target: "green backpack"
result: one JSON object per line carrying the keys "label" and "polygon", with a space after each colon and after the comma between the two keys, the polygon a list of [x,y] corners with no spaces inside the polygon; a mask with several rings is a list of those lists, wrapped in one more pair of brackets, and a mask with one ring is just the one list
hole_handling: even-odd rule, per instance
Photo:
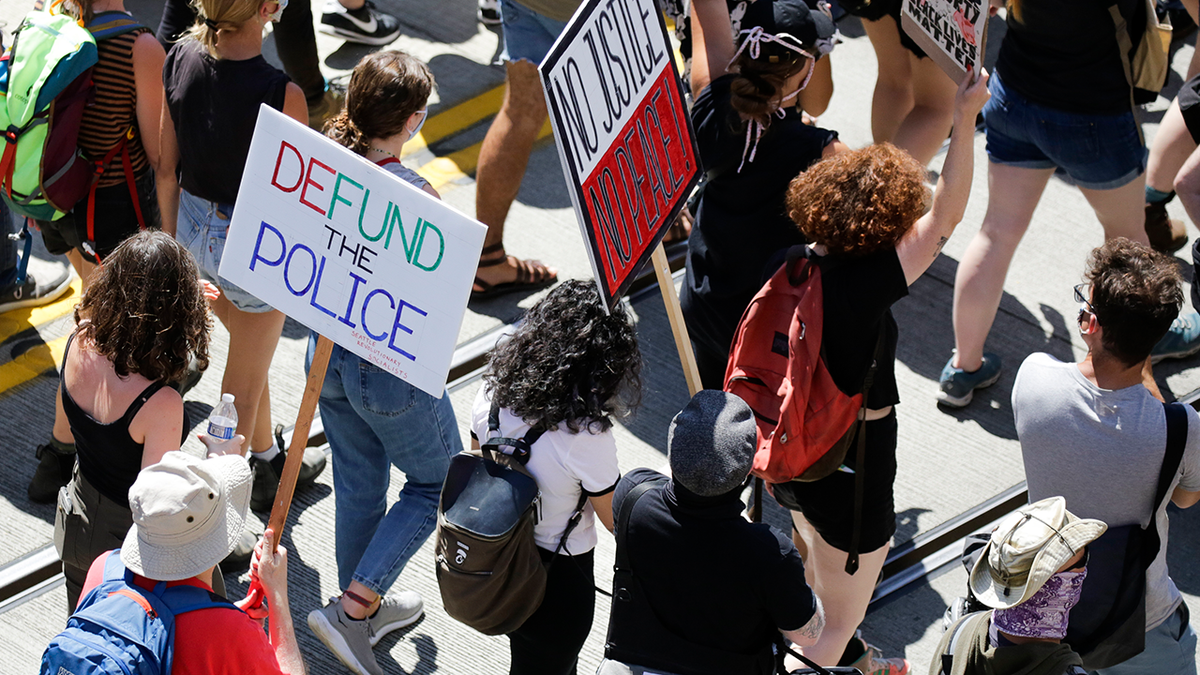
{"label": "green backpack", "polygon": [[92,70],[98,60],[97,42],[139,29],[141,25],[126,16],[100,22],[86,28],[70,15],[36,11],[28,13],[15,33],[12,47],[0,61],[0,125],[5,143],[0,158],[0,195],[17,214],[40,220],[57,220],[87,196],[108,164],[125,146],[125,139],[99,161],[89,161],[78,148],[77,140],[84,109],[94,101]]}

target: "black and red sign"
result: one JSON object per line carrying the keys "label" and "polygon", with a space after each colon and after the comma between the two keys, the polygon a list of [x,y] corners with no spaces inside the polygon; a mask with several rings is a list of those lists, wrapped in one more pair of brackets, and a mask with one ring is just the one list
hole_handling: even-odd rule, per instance
{"label": "black and red sign", "polygon": [[682,208],[700,176],[695,141],[666,28],[653,0],[585,0],[539,68],[547,99],[550,116],[573,201],[589,249],[594,275],[610,307],[623,295],[646,263]]}

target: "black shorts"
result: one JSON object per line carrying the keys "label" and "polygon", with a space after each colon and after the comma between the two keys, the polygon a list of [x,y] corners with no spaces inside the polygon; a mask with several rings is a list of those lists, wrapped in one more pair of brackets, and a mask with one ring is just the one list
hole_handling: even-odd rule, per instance
{"label": "black shorts", "polygon": [[[865,482],[859,553],[875,551],[889,542],[896,529],[893,493],[896,470],[897,421],[894,409],[887,417],[866,423]],[[855,474],[836,470],[831,476],[812,482],[793,482],[774,485],[773,490],[776,499],[783,507],[801,512],[825,541],[839,550],[850,551],[854,514]],[[852,442],[844,462],[846,466],[856,471],[857,436]]]}
{"label": "black shorts", "polygon": [[[139,231],[139,224],[128,186],[123,183],[113,186],[97,188],[95,195],[94,225],[95,239],[92,245],[101,258],[105,257],[125,239]],[[59,255],[64,254],[73,249],[78,250],[86,261],[96,263],[96,259],[83,245],[88,240],[87,217],[88,206],[86,197],[63,217],[55,221],[37,221],[48,253]],[[145,171],[135,182],[140,199],[142,212],[147,228],[161,228],[161,219],[155,189],[155,179],[152,171]]]}
{"label": "black shorts", "polygon": [[1200,144],[1200,74],[1186,82],[1180,89],[1177,96],[1177,101],[1186,126],[1194,142]]}

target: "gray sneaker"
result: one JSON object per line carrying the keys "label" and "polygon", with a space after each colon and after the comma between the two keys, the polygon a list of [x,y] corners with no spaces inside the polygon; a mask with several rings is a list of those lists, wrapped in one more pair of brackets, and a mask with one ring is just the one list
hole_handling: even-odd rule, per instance
{"label": "gray sneaker", "polygon": [[380,606],[374,615],[366,620],[371,625],[371,633],[370,642],[373,647],[388,633],[408,626],[419,620],[423,615],[423,600],[419,594],[413,591],[403,591],[395,594],[389,594],[382,597]]}
{"label": "gray sneaker", "polygon": [[373,643],[371,622],[367,620],[354,620],[347,616],[342,609],[340,599],[335,598],[324,607],[310,612],[307,621],[310,628],[317,636],[345,666],[358,675],[384,675],[372,652]]}

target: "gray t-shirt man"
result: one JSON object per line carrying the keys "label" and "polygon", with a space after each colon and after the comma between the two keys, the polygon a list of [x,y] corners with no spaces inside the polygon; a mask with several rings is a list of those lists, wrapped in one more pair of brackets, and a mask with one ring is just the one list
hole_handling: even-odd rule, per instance
{"label": "gray t-shirt man", "polygon": [[[1071,512],[1083,518],[1096,518],[1114,527],[1136,523],[1144,527],[1150,522],[1153,498],[1166,447],[1166,424],[1162,404],[1140,384],[1117,390],[1102,389],[1087,379],[1075,363],[1064,363],[1045,353],[1029,355],[1019,370],[1012,393],[1012,402],[1031,503],[1052,496],[1063,496]],[[1147,571],[1147,632],[1158,626],[1172,614],[1183,599],[1167,571],[1168,519],[1165,504],[1157,511],[1156,520],[1161,542],[1160,552]],[[1189,491],[1200,491],[1200,415],[1189,406],[1187,444],[1175,485]]]}

